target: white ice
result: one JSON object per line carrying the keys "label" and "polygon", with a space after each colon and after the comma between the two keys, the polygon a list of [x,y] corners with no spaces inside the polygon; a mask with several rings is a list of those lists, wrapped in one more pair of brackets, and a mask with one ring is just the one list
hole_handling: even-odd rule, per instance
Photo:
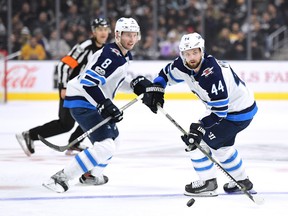
{"label": "white ice", "polygon": [[[259,111],[251,125],[237,137],[236,147],[243,158],[243,162],[259,196],[265,198],[265,204],[256,206],[246,195],[225,195],[221,186],[229,180],[223,173],[218,171],[219,196],[211,198],[195,198],[195,204],[190,208],[185,205],[190,198],[183,195],[185,185],[197,179],[191,163],[184,151],[185,147],[180,138],[181,132],[161,113],[155,115],[139,102],[125,111],[123,121],[119,123],[121,143],[116,154],[107,168],[103,173],[109,177],[109,182],[102,186],[84,186],[77,183],[77,179],[71,183],[70,189],[65,193],[60,194],[52,192],[40,185],[72,159],[72,156],[67,156],[63,153],[52,150],[39,141],[35,142],[36,152],[30,158],[26,156],[15,139],[15,133],[24,131],[57,118],[58,106],[57,101],[42,102],[28,101],[13,101],[4,105],[0,103],[0,215],[7,216],[48,216],[65,215],[74,216],[78,215],[119,216],[167,216],[210,215],[232,216],[241,215],[282,216],[287,215],[288,191],[288,144],[287,140],[288,130],[287,124],[288,118],[288,101],[258,101]],[[188,129],[190,123],[197,120],[202,113],[204,109],[199,101],[178,101],[166,100],[164,108],[183,128]],[[70,132],[47,139],[55,144],[66,145]],[[116,101],[117,105],[122,106],[129,101]],[[83,143],[90,145],[87,139]]]}

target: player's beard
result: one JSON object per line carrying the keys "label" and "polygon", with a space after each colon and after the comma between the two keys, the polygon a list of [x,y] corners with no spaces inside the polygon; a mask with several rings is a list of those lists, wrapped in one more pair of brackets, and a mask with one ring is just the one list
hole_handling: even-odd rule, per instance
{"label": "player's beard", "polygon": [[185,64],[191,69],[195,70],[196,69],[200,66],[201,62],[201,58],[198,62],[194,63],[188,62],[185,60]]}

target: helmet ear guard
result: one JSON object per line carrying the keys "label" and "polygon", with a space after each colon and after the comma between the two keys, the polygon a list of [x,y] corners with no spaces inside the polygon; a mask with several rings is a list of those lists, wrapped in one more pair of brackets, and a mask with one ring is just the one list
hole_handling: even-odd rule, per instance
{"label": "helmet ear guard", "polygon": [[122,32],[134,32],[138,33],[138,40],[142,39],[141,38],[140,28],[136,20],[132,18],[127,18],[121,17],[123,18],[118,19],[115,26],[115,38],[116,40],[121,36]]}

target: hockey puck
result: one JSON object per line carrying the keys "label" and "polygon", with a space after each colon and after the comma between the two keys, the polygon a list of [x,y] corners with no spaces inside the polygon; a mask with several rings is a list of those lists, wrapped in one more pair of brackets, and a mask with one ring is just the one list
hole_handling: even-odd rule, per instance
{"label": "hockey puck", "polygon": [[187,202],[187,206],[190,207],[195,203],[195,199],[193,198],[192,198]]}

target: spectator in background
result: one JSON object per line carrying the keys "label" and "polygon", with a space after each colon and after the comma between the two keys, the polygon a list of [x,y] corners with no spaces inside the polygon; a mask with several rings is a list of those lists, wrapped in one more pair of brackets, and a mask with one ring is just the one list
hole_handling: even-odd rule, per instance
{"label": "spectator in background", "polygon": [[244,33],[240,31],[239,31],[237,35],[237,40],[235,41],[231,47],[229,54],[228,52],[227,54],[231,60],[243,60],[247,59],[246,50],[246,38]]}
{"label": "spectator in background", "polygon": [[24,45],[21,49],[21,54],[19,57],[20,60],[42,60],[46,59],[46,54],[45,50],[42,45],[38,43],[36,38],[35,37],[31,37],[29,41],[29,43],[24,44]]}
{"label": "spectator in background", "polygon": [[29,2],[25,2],[22,4],[21,11],[19,13],[19,20],[24,24],[22,25],[29,27],[27,28],[32,29],[33,25],[34,22],[36,18],[34,13],[31,10]]}
{"label": "spectator in background", "polygon": [[70,47],[64,39],[60,38],[58,40],[57,35],[57,31],[55,30],[51,32],[50,37],[49,43],[50,49],[51,59],[55,60],[59,60],[60,59],[64,56],[70,51]]}
{"label": "spectator in background", "polygon": [[7,49],[6,42],[5,38],[6,38],[7,33],[5,25],[4,25],[2,20],[0,16],[0,50],[5,50]]}
{"label": "spectator in background", "polygon": [[44,37],[48,38],[50,37],[51,29],[51,25],[48,19],[48,14],[45,12],[41,12],[38,17],[38,18],[34,24],[34,30],[39,29],[41,29],[42,33],[44,36]]}
{"label": "spectator in background", "polygon": [[[20,51],[23,46],[27,43],[29,43],[29,40],[31,36],[29,29],[25,26],[24,26],[21,31],[20,35],[16,33],[12,33],[10,36],[9,40],[11,41],[12,45],[12,53],[14,53]],[[19,58],[15,57],[14,60],[16,60]]]}
{"label": "spectator in background", "polygon": [[263,47],[259,45],[258,41],[254,39],[253,38],[251,43],[252,51],[252,59],[255,60],[261,60],[265,59],[264,56],[265,58],[264,54],[264,50]]}
{"label": "spectator in background", "polygon": [[[269,3],[266,10],[267,12],[270,16],[270,33],[274,32],[275,31],[280,28],[283,24],[284,23],[281,15],[277,10],[276,6],[274,4],[270,3],[270,5]],[[286,23],[287,25],[287,22]]]}
{"label": "spectator in background", "polygon": [[46,54],[46,58],[49,59],[51,59],[50,48],[50,46],[48,40],[43,34],[43,32],[41,28],[36,28],[33,33],[33,35],[36,39],[39,44],[41,44],[44,49]]}
{"label": "spectator in background", "polygon": [[[42,17],[42,15],[39,15],[43,12],[45,12],[47,17],[46,17],[49,22],[52,23],[55,21],[54,9],[54,5],[50,4],[50,1],[48,0],[38,0],[37,2],[38,4],[38,8],[37,6],[36,13],[37,17]],[[47,34],[46,36],[48,36]]]}
{"label": "spectator in background", "polygon": [[232,44],[239,39],[240,26],[239,23],[235,22],[233,22],[231,28],[231,30],[229,36],[230,41]]}
{"label": "spectator in background", "polygon": [[141,47],[142,48],[137,47],[136,46],[135,51],[137,54],[137,59],[146,60],[153,60],[158,58],[159,54],[158,50],[154,46],[154,38],[152,30],[145,38],[143,42],[140,43]]}
{"label": "spectator in background", "polygon": [[72,32],[70,31],[66,31],[68,32],[64,32],[64,39],[70,47],[73,47],[78,41],[74,36]]}
{"label": "spectator in background", "polygon": [[223,28],[220,33],[217,37],[214,44],[212,44],[212,48],[211,52],[213,56],[217,56],[220,59],[228,59],[229,56],[227,54],[231,48],[231,45],[229,37],[230,31],[228,28]]}
{"label": "spectator in background", "polygon": [[[258,46],[264,46],[265,53],[265,58],[269,58],[273,51],[272,47],[267,39],[270,34],[284,25],[288,26],[288,3],[284,0],[252,1],[252,7],[251,22],[248,24],[247,15],[247,1],[243,0],[211,0],[207,1],[187,0],[181,0],[175,1],[169,0],[155,1],[157,4],[157,32],[153,33],[158,37],[153,36],[154,43],[159,45],[162,41],[166,41],[168,33],[173,29],[177,29],[178,34],[182,36],[182,32],[178,30],[179,26],[183,27],[186,32],[202,32],[202,27],[205,27],[203,36],[207,39],[207,50],[213,52],[212,47],[216,42],[214,36],[219,35],[223,28],[229,28],[233,33],[231,36],[232,46],[236,46],[233,42],[237,40],[238,32],[234,33],[234,28],[238,29],[245,33],[251,28],[250,23],[257,21],[261,23],[261,28],[266,33],[261,36],[266,40],[265,45],[263,45],[258,42]],[[88,17],[92,16],[103,17],[105,12],[105,16],[109,17],[111,21],[111,27],[113,28],[118,17],[127,16],[136,16],[141,26],[144,26],[141,32],[143,43],[139,44],[139,49],[135,50],[135,59],[143,59],[142,55],[144,47],[144,42],[147,36],[147,43],[151,38],[149,31],[155,31],[155,25],[153,17],[154,9],[154,0],[143,0],[139,1],[133,0],[107,1],[106,8],[102,1],[92,1],[68,0],[60,1],[60,31],[63,38],[71,47],[76,43],[82,40],[82,35],[86,35],[87,39],[89,30],[87,24]],[[48,40],[50,36],[49,32],[56,28],[55,23],[55,2],[51,0],[27,1],[13,0],[12,34],[8,37],[13,37],[15,42],[15,48],[20,39],[20,33],[23,26],[27,26],[32,33],[35,28],[40,27]],[[1,13],[4,9],[0,8],[0,17],[6,17]],[[164,32],[165,38],[158,34]],[[233,25],[233,30],[231,29],[232,23],[238,23]],[[160,52],[160,45],[156,51]],[[158,59],[156,54],[153,58]],[[53,28],[49,30],[49,25]],[[114,37],[112,32],[111,38]],[[39,20],[47,20],[43,22]]]}
{"label": "spectator in background", "polygon": [[67,21],[67,26],[69,27],[75,25],[79,28],[84,27],[86,27],[86,22],[81,14],[78,10],[78,6],[75,4],[73,2],[70,6],[66,17]]}
{"label": "spectator in background", "polygon": [[179,53],[178,49],[179,45],[179,39],[178,41],[179,36],[177,32],[175,30],[171,30],[168,34],[167,36],[167,40],[160,42],[160,59],[167,60],[171,60],[177,57]]}

